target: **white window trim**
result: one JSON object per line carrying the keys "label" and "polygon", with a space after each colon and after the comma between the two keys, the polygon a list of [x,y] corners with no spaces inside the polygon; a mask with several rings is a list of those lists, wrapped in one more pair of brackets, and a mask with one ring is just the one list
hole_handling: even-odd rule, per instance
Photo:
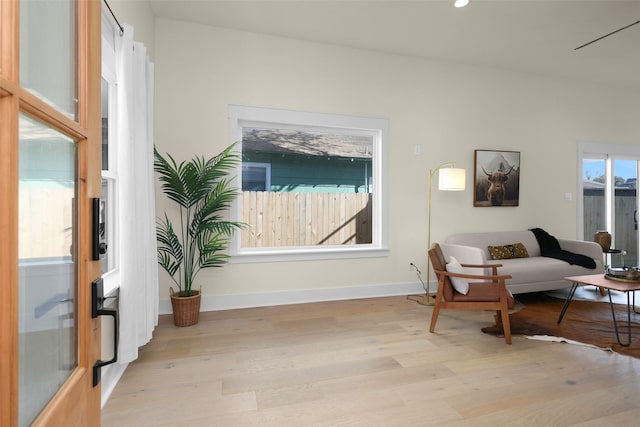
{"label": "white window trim", "polygon": [[[228,105],[230,144],[242,140],[242,127],[277,125],[280,129],[305,127],[312,130],[340,129],[341,132],[368,133],[373,137],[374,143],[372,169],[373,182],[380,183],[379,187],[374,192],[372,211],[372,244],[335,245],[265,248],[241,248],[240,233],[235,233],[230,244],[230,262],[267,262],[328,259],[384,257],[388,255],[388,239],[386,165],[386,146],[388,138],[388,120],[384,119],[342,115],[234,105]],[[235,220],[242,218],[242,202],[238,200],[233,203],[231,210],[231,218]],[[237,169],[237,176],[241,177],[241,164]],[[240,151],[240,144],[235,148]]]}

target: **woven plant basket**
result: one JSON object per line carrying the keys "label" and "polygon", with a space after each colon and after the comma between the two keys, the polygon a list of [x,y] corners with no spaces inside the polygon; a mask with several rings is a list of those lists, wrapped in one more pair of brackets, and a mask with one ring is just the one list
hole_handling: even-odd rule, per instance
{"label": "woven plant basket", "polygon": [[173,288],[170,288],[170,294],[175,325],[181,327],[191,326],[197,324],[199,320],[201,297],[201,291],[192,291],[192,295],[188,297],[180,296],[181,293],[174,292]]}

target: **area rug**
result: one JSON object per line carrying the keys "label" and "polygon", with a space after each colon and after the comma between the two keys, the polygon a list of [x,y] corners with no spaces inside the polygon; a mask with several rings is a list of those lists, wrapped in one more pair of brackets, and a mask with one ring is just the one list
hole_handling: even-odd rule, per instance
{"label": "area rug", "polygon": [[[510,314],[511,331],[513,335],[540,336],[556,337],[614,351],[618,353],[640,358],[640,315],[631,311],[631,344],[628,348],[618,344],[615,335],[610,306],[608,302],[600,302],[579,300],[573,299],[561,323],[557,324],[558,317],[565,300],[542,293],[516,295],[516,300],[522,308]],[[627,320],[626,304],[614,304],[621,341],[627,343]],[[483,332],[499,336],[504,336],[502,330],[495,326],[482,328]]]}

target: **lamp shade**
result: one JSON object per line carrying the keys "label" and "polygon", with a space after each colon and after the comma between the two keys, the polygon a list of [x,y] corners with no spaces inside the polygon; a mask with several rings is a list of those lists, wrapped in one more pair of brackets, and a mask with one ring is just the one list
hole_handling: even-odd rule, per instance
{"label": "lamp shade", "polygon": [[465,191],[465,169],[459,168],[439,168],[439,174],[438,189],[441,191]]}

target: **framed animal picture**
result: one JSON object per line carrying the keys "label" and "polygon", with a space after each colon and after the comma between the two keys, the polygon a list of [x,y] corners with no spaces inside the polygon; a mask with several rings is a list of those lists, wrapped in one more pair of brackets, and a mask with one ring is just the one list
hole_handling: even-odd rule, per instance
{"label": "framed animal picture", "polygon": [[475,150],[474,169],[474,207],[481,207],[519,206],[520,163],[520,152],[510,151]]}

